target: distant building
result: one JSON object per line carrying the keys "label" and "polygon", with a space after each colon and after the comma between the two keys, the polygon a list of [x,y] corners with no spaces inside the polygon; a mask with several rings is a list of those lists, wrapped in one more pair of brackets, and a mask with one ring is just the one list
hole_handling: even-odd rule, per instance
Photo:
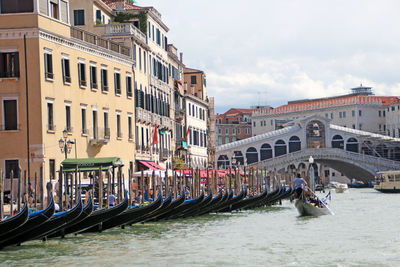
{"label": "distant building", "polygon": [[216,117],[216,127],[217,145],[227,144],[228,143],[238,141],[252,136],[251,115],[255,109],[244,109],[232,108],[223,114],[218,114]]}

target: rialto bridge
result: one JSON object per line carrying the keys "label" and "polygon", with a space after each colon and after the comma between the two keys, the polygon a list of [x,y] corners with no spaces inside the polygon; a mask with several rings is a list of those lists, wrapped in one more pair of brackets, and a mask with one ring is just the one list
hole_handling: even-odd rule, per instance
{"label": "rialto bridge", "polygon": [[377,172],[387,170],[400,169],[400,138],[396,138],[330,124],[330,120],[317,116],[309,116],[286,124],[284,128],[242,140],[223,145],[217,147],[216,151],[217,167],[222,168],[227,168],[239,166],[253,166],[273,172],[283,172],[292,174],[299,172],[305,175],[308,169],[310,155],[314,160],[314,169],[318,177],[324,177],[323,166],[337,170],[349,178],[355,178],[367,182],[373,179]]}

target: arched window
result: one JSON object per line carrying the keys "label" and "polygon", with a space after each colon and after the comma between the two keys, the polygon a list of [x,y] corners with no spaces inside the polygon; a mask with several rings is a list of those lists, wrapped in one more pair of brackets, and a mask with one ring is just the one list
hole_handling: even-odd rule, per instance
{"label": "arched window", "polygon": [[262,145],[260,151],[260,159],[261,161],[272,158],[273,154],[272,153],[272,147],[268,144],[266,143]]}
{"label": "arched window", "polygon": [[346,143],[346,150],[349,151],[358,153],[359,149],[358,149],[359,147],[358,140],[354,138],[349,138]]}
{"label": "arched window", "polygon": [[300,151],[301,149],[301,143],[300,138],[296,136],[292,136],[289,140],[289,153],[296,152],[296,151]]}
{"label": "arched window", "polygon": [[335,148],[344,149],[344,141],[343,137],[339,135],[335,135],[332,139],[332,148]]}
{"label": "arched window", "polygon": [[287,153],[287,149],[286,144],[283,140],[279,140],[277,141],[276,142],[274,147],[275,153],[275,157],[277,157],[283,155]]}
{"label": "arched window", "polygon": [[258,162],[258,154],[257,150],[253,147],[251,147],[247,149],[246,154],[247,164],[250,164]]}
{"label": "arched window", "polygon": [[229,167],[230,162],[229,161],[228,156],[224,155],[222,155],[218,157],[217,163],[217,167],[220,168],[224,168],[224,169]]}
{"label": "arched window", "polygon": [[244,164],[244,159],[243,155],[241,151],[234,151],[234,158],[236,161],[236,163],[235,164],[231,164],[236,166],[239,165],[243,166]]}

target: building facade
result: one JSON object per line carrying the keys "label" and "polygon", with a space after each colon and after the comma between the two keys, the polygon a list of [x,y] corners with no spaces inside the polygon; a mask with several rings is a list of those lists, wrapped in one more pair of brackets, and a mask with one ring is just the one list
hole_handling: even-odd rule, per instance
{"label": "building facade", "polygon": [[233,108],[222,114],[218,114],[216,117],[216,128],[217,144],[220,145],[229,143],[237,141],[248,138],[252,136],[252,132],[251,115],[255,109],[243,109]]}
{"label": "building facade", "polygon": [[[58,167],[65,157],[92,158],[119,156],[126,166],[133,165],[135,148],[134,127],[135,111],[133,94],[134,62],[129,48],[105,39],[99,43],[100,36],[88,35],[82,30],[71,25],[72,11],[69,1],[29,0],[8,5],[9,1],[2,3],[0,19],[0,51],[2,59],[2,69],[0,86],[2,129],[0,133],[0,142],[3,146],[0,163],[8,178],[12,169],[16,174],[18,169],[27,170],[30,177],[42,172],[45,179],[55,179]],[[65,132],[69,140],[69,153],[60,150],[60,142]],[[128,168],[124,169],[124,176],[128,176]]]}

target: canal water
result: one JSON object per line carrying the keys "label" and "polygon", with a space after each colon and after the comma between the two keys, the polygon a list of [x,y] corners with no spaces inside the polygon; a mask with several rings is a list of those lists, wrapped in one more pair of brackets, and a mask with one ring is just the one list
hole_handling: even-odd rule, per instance
{"label": "canal water", "polygon": [[0,252],[0,265],[9,266],[161,266],[335,266],[400,266],[400,194],[383,194],[370,189],[350,189],[350,193],[338,194],[332,191],[332,206],[335,216],[309,217],[299,217],[293,203],[285,200],[281,206],[274,206],[269,208],[226,214],[209,215],[191,219],[134,225],[123,230],[116,229],[99,234],[87,234],[52,240],[45,242],[37,241],[25,243],[20,247],[6,248]]}

